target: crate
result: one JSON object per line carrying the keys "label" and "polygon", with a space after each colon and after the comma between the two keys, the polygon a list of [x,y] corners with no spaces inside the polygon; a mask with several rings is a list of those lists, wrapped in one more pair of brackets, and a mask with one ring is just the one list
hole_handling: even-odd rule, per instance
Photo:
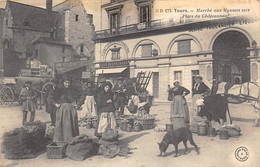
{"label": "crate", "polygon": [[138,119],[139,123],[143,126],[142,127],[143,130],[152,129],[154,128],[154,120],[156,119],[152,118],[150,119]]}
{"label": "crate", "polygon": [[47,147],[47,158],[50,159],[61,159],[66,157],[66,153],[67,143],[65,142],[54,142],[50,144]]}

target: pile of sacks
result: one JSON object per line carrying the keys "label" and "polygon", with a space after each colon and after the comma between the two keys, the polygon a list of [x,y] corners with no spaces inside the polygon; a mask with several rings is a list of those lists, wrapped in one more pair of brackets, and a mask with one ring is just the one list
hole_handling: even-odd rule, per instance
{"label": "pile of sacks", "polygon": [[125,146],[119,145],[119,141],[118,140],[119,136],[118,133],[111,130],[108,131],[102,134],[102,136],[99,141],[100,147],[100,151],[103,156],[107,158],[113,158],[117,156],[126,156],[128,155],[130,150],[129,148]]}
{"label": "pile of sacks", "polygon": [[193,121],[190,126],[190,131],[193,133],[198,133],[198,127],[199,125],[203,125],[207,126],[208,124],[207,117],[203,116],[205,117],[195,116],[197,117],[194,117]]}
{"label": "pile of sacks", "polygon": [[3,135],[2,148],[2,153],[4,153],[4,157],[7,159],[25,159],[34,158],[45,151],[45,148],[47,144],[52,141],[47,139],[43,136],[45,135],[46,124],[39,121],[36,122],[28,123],[27,123],[21,128],[17,128],[9,132],[7,132]]}
{"label": "pile of sacks", "polygon": [[72,142],[67,145],[66,152],[66,156],[73,160],[78,161],[82,161],[97,154],[99,149],[99,144],[95,142],[90,138],[86,135],[81,135],[76,137],[75,137]]}
{"label": "pile of sacks", "polygon": [[228,124],[230,125],[225,125],[220,128],[220,130],[227,130],[228,132],[229,137],[231,137],[238,138],[241,134],[241,130],[239,126],[240,125],[234,124]]}

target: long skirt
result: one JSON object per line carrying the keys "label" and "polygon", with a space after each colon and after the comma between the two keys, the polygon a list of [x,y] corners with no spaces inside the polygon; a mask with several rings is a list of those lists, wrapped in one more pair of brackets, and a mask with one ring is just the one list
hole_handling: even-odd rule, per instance
{"label": "long skirt", "polygon": [[188,106],[186,100],[183,96],[179,95],[175,96],[174,96],[172,101],[171,104],[171,109],[170,116],[171,118],[176,117],[184,117],[184,119],[186,123],[189,122],[189,111]]}
{"label": "long skirt", "polygon": [[100,115],[98,127],[98,129],[97,133],[100,134],[101,134],[109,130],[117,131],[116,130],[117,125],[116,121],[115,112],[102,112]]}
{"label": "long skirt", "polygon": [[95,107],[95,101],[93,96],[86,96],[86,98],[84,104],[82,106],[82,110],[78,112],[79,119],[86,117],[86,118],[90,118],[97,117],[97,111]]}
{"label": "long skirt", "polygon": [[57,111],[56,115],[56,119],[55,130],[53,141],[55,142],[59,142],[61,141],[70,143],[68,142],[70,142],[74,139],[73,138],[79,135],[78,118],[76,109],[73,107],[71,103],[63,103]]}
{"label": "long skirt", "polygon": [[196,103],[198,99],[202,99],[203,97],[199,94],[195,94],[192,98],[192,108],[190,112],[190,124],[198,114],[199,110],[200,112],[200,108],[199,105],[198,107]]}

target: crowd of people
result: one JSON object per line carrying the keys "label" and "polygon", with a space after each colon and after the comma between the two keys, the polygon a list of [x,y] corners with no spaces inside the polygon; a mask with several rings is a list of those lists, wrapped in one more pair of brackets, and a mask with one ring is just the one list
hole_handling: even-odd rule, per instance
{"label": "crowd of people", "polygon": [[[62,141],[69,142],[75,137],[79,135],[79,129],[78,122],[79,120],[96,119],[98,120],[98,125],[95,131],[95,135],[99,137],[108,130],[117,131],[116,117],[120,117],[124,115],[125,106],[129,103],[130,98],[136,106],[139,101],[138,95],[140,92],[135,82],[132,87],[126,85],[123,78],[119,77],[116,84],[114,86],[103,78],[99,79],[99,85],[95,86],[93,82],[88,81],[83,83],[81,91],[78,90],[72,87],[72,81],[70,77],[64,76],[61,81],[53,80],[52,85],[47,90],[45,94],[45,100],[46,112],[50,114],[51,126],[55,126],[54,142]],[[30,112],[31,117],[29,122],[33,122],[34,120],[36,108],[35,92],[31,87],[32,83],[29,81],[25,83],[25,88],[21,91],[19,100],[23,114],[23,126],[27,121],[27,113]]]}
{"label": "crowd of people", "polygon": [[[123,77],[119,77],[116,84],[114,86],[103,78],[99,79],[99,85],[96,86],[90,81],[83,83],[81,92],[71,86],[72,81],[70,77],[64,76],[60,82],[56,81],[53,81],[53,85],[48,89],[45,95],[46,112],[50,114],[51,121],[51,125],[56,127],[55,128],[54,142],[61,141],[70,142],[75,137],[79,135],[78,121],[84,119],[98,119],[98,125],[95,131],[95,135],[99,137],[108,130],[117,131],[116,117],[120,117],[124,115],[125,105],[128,109],[131,112],[129,108],[130,104],[136,108],[141,106],[145,107],[140,99],[140,89],[134,81],[131,87],[125,85]],[[168,86],[168,100],[171,101],[171,107],[170,118],[179,117],[183,117],[186,124],[192,123],[192,121],[198,114],[199,109],[196,103],[198,99],[202,98],[210,93],[209,87],[202,82],[203,78],[201,76],[197,76],[194,81],[196,81],[192,89],[192,102],[191,109],[189,110],[185,96],[191,93],[190,91],[181,85],[177,80],[173,82],[173,87]],[[22,90],[20,96],[20,102],[23,113],[23,125],[27,120],[27,113],[31,112],[30,122],[34,121],[36,106],[35,93],[31,88],[31,82],[26,82],[25,86]]]}

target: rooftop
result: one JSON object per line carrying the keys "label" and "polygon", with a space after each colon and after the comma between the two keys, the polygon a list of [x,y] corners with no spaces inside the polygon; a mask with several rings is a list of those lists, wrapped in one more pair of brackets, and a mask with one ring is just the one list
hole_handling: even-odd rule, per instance
{"label": "rooftop", "polygon": [[57,22],[57,20],[59,17],[59,13],[54,11],[49,11],[43,8],[38,7],[20,3],[11,1],[8,1],[7,4],[10,8],[14,23],[14,27],[21,28],[26,28],[36,30],[48,31],[52,31],[53,28]]}

